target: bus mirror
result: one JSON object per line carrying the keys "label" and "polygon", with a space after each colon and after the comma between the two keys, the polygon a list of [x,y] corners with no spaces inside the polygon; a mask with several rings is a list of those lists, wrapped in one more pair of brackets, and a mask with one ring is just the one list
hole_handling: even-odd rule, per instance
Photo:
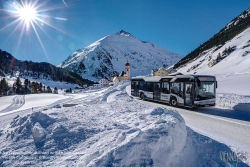
{"label": "bus mirror", "polygon": [[216,88],[218,88],[218,84],[216,80]]}

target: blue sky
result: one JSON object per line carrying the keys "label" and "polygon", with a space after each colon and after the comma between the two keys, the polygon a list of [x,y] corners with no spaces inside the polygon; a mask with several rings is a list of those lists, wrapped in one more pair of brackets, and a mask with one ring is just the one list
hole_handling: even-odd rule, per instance
{"label": "blue sky", "polygon": [[[215,34],[234,18],[250,7],[250,0],[211,0],[207,1],[195,0],[101,0],[41,0],[36,3],[37,16],[40,20],[36,19],[33,22],[36,33],[30,24],[28,29],[24,22],[18,21],[12,24],[10,24],[19,18],[9,11],[17,10],[12,6],[21,1],[7,0],[2,0],[0,3],[0,15],[1,19],[0,26],[0,49],[8,52],[18,59],[23,60],[29,60],[37,62],[48,62],[57,65],[68,57],[72,53],[76,50],[84,47],[105,36],[113,34],[121,30],[129,32],[140,40],[149,41],[166,49],[179,54],[186,55]],[[27,1],[29,3],[37,0]]]}

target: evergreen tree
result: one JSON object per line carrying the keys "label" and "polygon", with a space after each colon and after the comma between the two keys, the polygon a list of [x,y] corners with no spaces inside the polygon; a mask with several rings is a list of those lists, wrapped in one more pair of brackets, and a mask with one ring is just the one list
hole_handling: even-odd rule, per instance
{"label": "evergreen tree", "polygon": [[30,88],[31,86],[31,88],[33,92],[34,93],[38,93],[39,85],[37,82],[32,82]]}
{"label": "evergreen tree", "polygon": [[15,83],[16,90],[16,94],[22,94],[22,83],[19,77],[18,77],[15,82],[14,85]]}
{"label": "evergreen tree", "polygon": [[27,79],[24,80],[24,84],[27,88],[29,84],[29,80]]}
{"label": "evergreen tree", "polygon": [[52,93],[52,91],[50,87],[48,85],[47,87],[47,93]]}
{"label": "evergreen tree", "polygon": [[28,95],[28,89],[29,81],[30,80],[26,79],[24,81],[24,85],[25,89],[24,87],[25,91],[24,89],[26,95],[27,93]]}
{"label": "evergreen tree", "polygon": [[53,92],[54,94],[58,94],[58,90],[57,87],[55,87]]}
{"label": "evergreen tree", "polygon": [[217,58],[216,59],[218,63],[221,59],[222,59],[221,54],[220,52],[217,56]]}
{"label": "evergreen tree", "polygon": [[8,83],[5,79],[4,77],[0,82],[0,94],[5,95],[7,95],[8,87]]}
{"label": "evergreen tree", "polygon": [[21,88],[22,87],[22,83],[19,77],[16,79],[16,80],[15,84],[17,88]]}
{"label": "evergreen tree", "polygon": [[42,91],[43,87],[42,83],[39,83],[39,91],[42,92],[43,92],[43,89]]}

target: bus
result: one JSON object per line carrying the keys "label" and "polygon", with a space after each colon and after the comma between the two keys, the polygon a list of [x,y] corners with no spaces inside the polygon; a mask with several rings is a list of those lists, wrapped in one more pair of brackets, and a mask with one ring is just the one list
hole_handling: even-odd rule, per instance
{"label": "bus", "polygon": [[152,76],[148,77],[144,76],[138,77],[132,77],[131,82],[131,95],[139,98],[143,100],[150,100],[167,103],[173,106],[181,106],[194,108],[199,107],[215,106],[216,102],[216,94],[217,82],[215,76],[207,75],[188,75],[176,74],[178,75],[160,76]]}

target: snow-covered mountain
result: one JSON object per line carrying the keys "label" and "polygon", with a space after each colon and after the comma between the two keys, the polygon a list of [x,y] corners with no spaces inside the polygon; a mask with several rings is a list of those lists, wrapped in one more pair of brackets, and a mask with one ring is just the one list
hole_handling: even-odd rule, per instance
{"label": "snow-covered mountain", "polygon": [[[185,74],[204,74],[215,75],[219,83],[219,88],[218,86],[217,92],[222,93],[233,93],[245,95],[250,95],[250,89],[249,85],[250,77],[250,27],[248,27],[238,33],[229,40],[225,41],[219,40],[221,41],[219,45],[215,45],[207,50],[200,52],[197,57],[193,58],[189,57],[188,63],[183,63],[177,68],[178,72]],[[233,31],[231,30],[241,27],[244,23],[249,24],[250,18],[250,9],[248,9],[239,16],[233,20],[223,29],[215,36],[220,36],[220,34],[224,34],[224,36],[230,36]],[[214,37],[205,43],[211,43]],[[192,52],[196,52],[198,48]],[[182,59],[186,62],[185,58]]]}
{"label": "snow-covered mountain", "polygon": [[146,75],[150,73],[152,69],[156,69],[160,67],[167,67],[174,64],[182,58],[182,56],[178,54],[170,52],[163,48],[155,45],[153,43],[142,41],[138,39],[129,33],[122,30],[117,33],[112,35],[107,36],[101,39],[82,49],[77,50],[58,66],[63,68],[67,68],[79,74],[84,78],[93,79],[91,80],[97,81],[101,78],[105,78],[109,79],[111,75],[118,74],[125,69],[125,63],[128,61],[130,64],[131,76]]}

